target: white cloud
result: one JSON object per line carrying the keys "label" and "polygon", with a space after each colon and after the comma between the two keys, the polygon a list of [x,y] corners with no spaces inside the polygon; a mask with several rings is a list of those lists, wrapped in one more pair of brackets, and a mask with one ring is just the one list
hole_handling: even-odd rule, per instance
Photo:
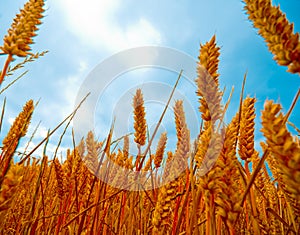
{"label": "white cloud", "polygon": [[61,77],[56,81],[56,89],[57,93],[53,99],[56,102],[51,102],[51,99],[41,100],[42,104],[38,106],[39,113],[44,117],[51,117],[51,123],[47,123],[52,125],[56,125],[70,114],[74,110],[75,106],[75,101],[77,93],[88,69],[88,66],[86,61],[80,59],[77,61],[76,70],[71,72],[69,75]]}
{"label": "white cloud", "polygon": [[81,73],[85,72],[88,68],[88,64],[84,61],[80,61],[79,64],[79,72]]}
{"label": "white cloud", "polygon": [[74,108],[76,95],[78,90],[80,86],[82,72],[79,72],[78,75],[72,75],[68,77],[64,80],[60,80],[58,86],[59,84],[59,87],[63,92],[64,97],[66,104],[61,107],[65,110],[68,110],[68,113],[72,112]]}
{"label": "white cloud", "polygon": [[[18,148],[18,152],[23,153],[25,152],[25,148],[26,150],[26,154],[27,154],[33,150],[37,145],[37,143],[31,141],[27,147],[27,142],[24,142],[23,145]],[[46,153],[46,154],[49,158],[53,158],[54,156],[54,154],[58,146],[50,142],[49,142],[47,146]],[[67,147],[60,146],[57,151],[57,155],[55,155],[60,159],[62,154],[62,158],[65,159],[66,157]],[[41,157],[43,156],[44,144],[37,149],[36,150],[31,156],[36,157]]]}
{"label": "white cloud", "polygon": [[11,126],[15,120],[15,118],[11,117],[8,118],[8,122]]}
{"label": "white cloud", "polygon": [[138,19],[133,23],[122,27],[115,17],[121,5],[121,0],[88,0],[84,1],[78,0],[58,0],[53,2],[58,5],[63,12],[63,14],[66,18],[67,28],[73,33],[80,38],[83,43],[95,49],[104,48],[110,51],[118,51],[122,49],[139,46],[147,44],[156,44],[160,43],[162,39],[161,35],[149,21],[142,17]]}
{"label": "white cloud", "polygon": [[33,134],[34,130],[35,131],[34,138],[41,139],[47,137],[48,131],[48,129],[40,123],[40,124],[37,129],[37,125],[29,125],[29,127],[28,131],[29,135],[28,136],[32,134]]}

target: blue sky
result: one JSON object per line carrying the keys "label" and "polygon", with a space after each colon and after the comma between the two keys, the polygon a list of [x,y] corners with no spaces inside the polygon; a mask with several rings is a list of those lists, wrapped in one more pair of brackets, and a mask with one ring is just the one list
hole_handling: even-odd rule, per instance
{"label": "blue sky", "polygon": [[[257,98],[257,114],[256,137],[257,143],[261,140],[259,118],[265,99],[273,99],[282,103],[283,109],[287,111],[300,85],[299,75],[293,75],[286,72],[286,67],[278,66],[272,59],[273,55],[269,52],[263,40],[248,20],[243,8],[244,4],[238,0],[186,1],[154,1],[88,0],[84,1],[74,0],[47,0],[45,17],[32,47],[32,53],[49,50],[48,54],[26,67],[29,71],[25,76],[2,95],[0,102],[6,97],[7,103],[1,138],[2,140],[10,125],[28,99],[41,100],[35,111],[28,137],[40,120],[41,125],[30,147],[34,147],[45,135],[48,129],[52,129],[73,110],[77,93],[85,78],[102,61],[118,52],[132,47],[153,45],[170,47],[183,52],[197,59],[200,43],[205,43],[216,33],[218,45],[222,47],[219,67],[221,90],[226,86],[226,99],[232,86],[235,90],[228,112],[227,122],[238,109],[239,95],[244,74],[248,71],[245,93]],[[106,136],[116,107],[125,109],[118,113],[116,126],[124,124],[126,130],[132,131],[132,117],[130,113],[131,99],[136,88],[141,87],[146,93],[157,94],[157,99],[147,100],[145,96],[149,129],[153,128],[165,103],[160,97],[161,91],[150,86],[148,82],[164,82],[166,94],[177,78],[176,74],[166,70],[146,68],[128,72],[122,75],[107,87],[95,110],[95,134],[101,140]],[[2,39],[11,24],[13,18],[26,1],[22,0],[1,0],[0,5],[0,34]],[[186,113],[192,133],[195,138],[194,112],[198,108],[197,98],[193,89],[182,81],[178,88],[179,96],[183,97],[188,111]],[[294,25],[294,30],[300,33],[299,0],[278,0],[272,2],[280,7]],[[167,131],[169,136],[169,149],[175,144],[173,117],[172,111],[169,109],[160,131]],[[289,120],[300,127],[300,104],[298,103]],[[51,139],[48,151],[50,157],[63,130],[61,128]],[[60,150],[63,154],[66,148],[70,147],[70,132],[68,132]],[[7,78],[1,87],[3,87],[25,70],[16,73],[13,77]],[[20,147],[21,150],[29,139],[25,138]],[[6,56],[0,56],[1,67]],[[131,83],[125,84],[129,79],[133,79]],[[18,59],[14,62],[22,61]]]}

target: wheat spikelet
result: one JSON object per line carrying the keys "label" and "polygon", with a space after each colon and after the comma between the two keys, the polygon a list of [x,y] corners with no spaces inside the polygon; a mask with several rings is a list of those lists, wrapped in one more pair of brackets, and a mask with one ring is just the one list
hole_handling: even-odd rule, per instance
{"label": "wheat spikelet", "polygon": [[266,101],[264,109],[262,112],[262,124],[263,126],[262,131],[266,139],[268,145],[271,152],[276,159],[277,169],[280,175],[278,181],[284,190],[293,202],[292,203],[296,202],[296,205],[293,205],[297,213],[299,213],[300,205],[299,206],[300,198],[300,190],[299,186],[300,182],[300,148],[298,144],[294,142],[293,138],[286,128],[285,120],[284,115],[280,112],[281,108],[280,104],[275,104],[271,101]]}
{"label": "wheat spikelet", "polygon": [[[178,140],[179,143],[174,155],[170,150],[167,154],[168,156],[164,170],[163,177],[163,181],[168,183],[162,187],[159,192],[158,197],[153,214],[152,219],[153,230],[152,231],[153,234],[165,234],[170,232],[170,221],[172,217],[171,211],[174,206],[173,202],[176,197],[177,189],[179,185],[181,176],[183,171],[186,167],[186,159],[189,148],[186,144],[186,139],[190,140],[189,139],[189,135],[183,134],[188,132],[185,122],[178,126],[184,126],[184,128],[178,128],[180,131],[180,141]],[[179,114],[184,115],[182,104],[182,102],[177,102],[177,107],[175,104],[175,117],[177,112]],[[182,117],[180,118],[183,120],[186,118]]]}
{"label": "wheat spikelet", "polygon": [[218,57],[220,56],[220,51],[219,53],[220,48],[217,46],[216,41],[216,36],[214,35],[211,39],[210,41],[203,45],[200,45],[200,54],[198,58],[199,60],[200,65],[204,67],[209,73],[213,78],[217,86],[219,85],[218,76],[219,78],[218,69],[218,65],[219,61]]}
{"label": "wheat spikelet", "polygon": [[81,158],[79,153],[78,148],[76,148],[72,151],[71,155],[73,155],[73,160],[74,158],[72,166],[72,177],[73,179],[77,184],[80,180],[80,171],[82,167],[83,163],[82,158]]}
{"label": "wheat spikelet", "polygon": [[86,165],[92,172],[96,172],[98,167],[98,145],[97,141],[95,141],[93,132],[91,131],[89,131],[86,140],[86,144],[87,154],[85,158],[84,157],[84,161]]}
{"label": "wheat spikelet", "polygon": [[178,186],[178,182],[177,180],[173,180],[173,181],[167,184],[160,189],[158,197],[153,214],[152,219],[152,226],[153,224],[152,234],[164,234],[169,231],[170,227],[170,218],[171,212],[173,205],[173,201],[175,198],[176,194],[176,190]]}
{"label": "wheat spikelet", "polygon": [[3,143],[2,153],[0,159],[0,167],[1,171],[0,180],[0,187],[2,182],[3,178],[7,172],[8,169],[12,158],[15,151],[19,143],[20,138],[24,136],[26,134],[30,121],[34,108],[33,102],[34,101],[30,100],[24,105],[23,109],[13,123],[6,137],[4,138]]}
{"label": "wheat spikelet", "polygon": [[230,234],[235,234],[235,223],[237,219],[238,214],[240,213],[242,208],[239,204],[241,199],[241,194],[239,188],[241,184],[241,179],[238,168],[238,164],[236,156],[236,147],[235,145],[238,134],[238,115],[236,115],[226,129],[224,145],[220,155],[216,163],[217,167],[219,170],[218,175],[215,179],[215,183],[220,189],[215,200],[217,207],[216,213],[221,216],[229,230]]}
{"label": "wheat spikelet", "polygon": [[[246,161],[244,166],[246,175],[249,180],[251,177],[249,166],[250,161],[255,153],[254,146],[254,128],[255,110],[254,106],[255,102],[255,98],[248,97],[242,102],[241,113],[240,125],[239,148],[239,155],[242,160]],[[249,198],[251,206],[251,216],[252,214],[251,220],[253,232],[257,235],[263,226],[262,218],[260,214],[258,214],[258,209],[257,200],[260,204],[259,198],[255,194],[254,188],[249,188]]]}
{"label": "wheat spikelet", "polygon": [[[109,158],[105,160],[102,167],[101,168],[102,172],[99,173],[104,176],[108,182],[113,182],[117,173],[118,169],[117,158],[120,153],[120,151],[117,152],[119,153],[114,153],[110,154]],[[120,156],[119,157],[120,159]]]}
{"label": "wheat spikelet", "polygon": [[[119,149],[116,157],[115,162],[118,165],[114,165],[110,171],[111,171],[111,176],[113,179],[113,184],[111,185],[120,185],[125,184],[126,179],[127,175],[124,179],[124,175],[123,168],[125,169],[129,169],[130,167],[130,163],[129,158],[126,158],[123,152]],[[147,167],[149,166],[145,166],[145,168]],[[143,169],[146,171],[148,170]]]}
{"label": "wheat spikelet", "polygon": [[146,124],[145,113],[143,96],[141,90],[142,89],[137,89],[136,93],[133,100],[134,114],[134,127],[135,131],[134,135],[135,137],[134,141],[138,144],[142,146],[145,145],[146,137]]}
{"label": "wheat spikelet", "polygon": [[[278,190],[275,186],[271,181],[270,179],[266,179],[264,183],[264,188],[265,188],[264,192],[266,196],[268,196],[269,201],[268,202],[268,206],[275,211],[279,211],[279,197]],[[276,159],[273,157],[271,153],[268,153],[267,162],[272,174],[272,176],[275,180],[279,180],[280,176],[280,174],[278,171],[278,167]],[[270,229],[269,230],[270,234],[278,234],[282,233],[282,227],[280,222],[272,215],[269,217],[270,225],[269,224]],[[262,142],[261,141],[261,146],[264,152],[268,149],[268,145],[266,143]],[[265,169],[264,172],[264,176],[268,175],[268,174]]]}
{"label": "wheat spikelet", "polygon": [[132,170],[134,166],[133,165],[133,156],[131,156],[128,158],[127,159],[125,163],[125,168],[128,169]]}
{"label": "wheat spikelet", "polygon": [[[28,196],[30,192],[27,191],[29,188],[26,187],[27,190],[25,190],[23,185],[22,190],[19,186],[18,188],[18,191],[15,196],[12,203],[11,202],[10,210],[6,211],[8,212],[5,216],[5,224],[7,224],[11,222],[12,221],[10,217],[14,217],[15,219],[14,227],[18,228],[18,223],[20,223],[23,219],[23,221],[29,217],[27,216],[23,216],[26,215],[28,213],[29,207],[31,203],[31,197],[28,197]],[[7,234],[9,234],[9,230],[8,228]],[[19,231],[15,232],[18,234]]]}
{"label": "wheat spikelet", "polygon": [[[270,168],[270,170],[272,174],[273,178],[278,179],[280,178],[280,173],[278,171],[278,166],[275,156],[274,158],[270,152],[268,154],[267,161],[268,165]],[[268,150],[268,146],[265,142],[261,142],[260,144],[264,152]]]}
{"label": "wheat spikelet", "polygon": [[163,177],[163,181],[168,182],[173,180],[183,174],[183,173],[187,168],[187,160],[189,155],[190,147],[190,137],[186,122],[185,121],[185,114],[183,108],[183,102],[180,100],[175,102],[174,110],[176,127],[177,141],[177,147],[174,154],[168,151],[168,158],[165,165]]}
{"label": "wheat spikelet", "polygon": [[217,133],[213,130],[212,123],[213,122],[205,122],[204,125],[204,130],[200,136],[199,141],[197,145],[197,150],[195,155],[195,159],[197,168],[197,175],[201,177],[207,173],[214,165],[220,153],[223,146],[223,140],[224,138],[222,133]]}
{"label": "wheat spikelet", "polygon": [[[168,152],[168,159],[164,171],[164,175],[163,177],[166,182],[171,182],[167,184],[160,190],[155,208],[152,219],[153,230],[152,232],[156,235],[159,231],[162,232],[162,227],[166,228],[165,232],[169,231],[168,218],[171,212],[170,210],[173,206],[172,203],[176,195],[176,190],[179,184],[179,176],[182,171],[186,168],[186,159],[188,155],[189,149],[189,144],[190,140],[189,133],[185,119],[185,116],[183,108],[183,101],[180,100],[175,102],[174,111],[176,128],[177,138],[178,139],[177,146],[174,156],[172,156],[171,152]],[[162,142],[164,147],[166,141],[166,137]]]}
{"label": "wheat spikelet", "polygon": [[65,172],[67,178],[71,177],[72,173],[73,166],[74,162],[74,154],[71,154],[71,153],[70,149],[67,149],[66,160],[62,165],[62,167]]}
{"label": "wheat spikelet", "polygon": [[221,101],[221,93],[211,77],[207,72],[203,71],[202,70],[202,74],[198,75],[198,79],[196,80],[198,88],[197,93],[198,96],[200,96],[199,100],[200,104],[199,111],[201,112],[201,116],[203,120],[208,121],[212,121],[214,124],[222,115],[222,107],[220,103]]}
{"label": "wheat spikelet", "polygon": [[125,157],[123,152],[119,149],[118,150],[117,156],[116,158],[116,162],[119,166],[123,167],[125,165],[127,158]]}
{"label": "wheat spikelet", "polygon": [[150,159],[149,157],[143,169],[143,171],[147,172],[147,171],[151,170],[152,166],[152,162],[154,158],[154,154],[151,154]]}
{"label": "wheat spikelet", "polygon": [[43,8],[44,4],[44,0],[29,0],[24,6],[24,7],[16,17],[13,22],[10,29],[9,28],[8,33],[4,38],[4,45],[0,47],[0,48],[4,53],[17,56],[24,57],[28,55],[30,49],[29,45],[33,43],[32,37],[36,36],[37,25],[41,24],[40,20],[43,16],[42,13],[44,12]]}
{"label": "wheat spikelet", "polygon": [[175,118],[176,129],[177,139],[177,145],[176,152],[182,159],[186,158],[188,153],[190,149],[190,137],[185,118],[185,114],[183,108],[183,100],[179,100],[175,102],[174,110]]}
{"label": "wheat spikelet", "polygon": [[1,216],[1,211],[6,210],[9,208],[16,194],[18,188],[17,187],[22,180],[23,176],[23,166],[19,165],[13,165],[8,171],[5,177],[1,186],[0,193],[0,214]]}
{"label": "wheat spikelet", "polygon": [[173,152],[169,151],[168,150],[167,155],[166,163],[165,165],[163,175],[163,179],[167,179],[169,177],[170,171],[170,167],[166,167],[169,166],[170,166],[170,164],[172,161],[174,157]]}
{"label": "wheat spikelet", "polygon": [[83,159],[86,147],[85,144],[84,140],[82,139],[79,144],[76,148],[76,150],[80,158]]}
{"label": "wheat spikelet", "polygon": [[243,102],[242,107],[242,111],[240,123],[239,147],[239,155],[241,159],[246,161],[250,161],[252,156],[254,153],[254,127],[255,111],[254,106],[255,102],[255,98],[247,97]]}
{"label": "wheat spikelet", "polygon": [[123,150],[123,154],[126,159],[129,157],[129,136],[127,135],[124,136]]}
{"label": "wheat spikelet", "polygon": [[221,135],[215,133],[209,141],[209,144],[207,150],[204,154],[205,156],[202,160],[201,165],[199,170],[198,168],[198,174],[200,177],[198,181],[199,190],[203,191],[203,198],[204,202],[207,221],[206,226],[206,234],[213,234],[216,230],[215,204],[214,199],[220,190],[220,186],[215,182],[219,182],[220,174],[220,169],[219,165],[215,163],[221,151],[223,146],[222,139]]}
{"label": "wheat spikelet", "polygon": [[195,160],[197,168],[198,169],[200,169],[204,158],[206,153],[209,146],[209,143],[211,139],[212,129],[211,122],[205,122],[204,125],[204,129],[201,134],[196,147],[197,149],[195,155]]}
{"label": "wheat spikelet", "polygon": [[[280,211],[279,208],[279,203],[278,193],[276,189],[273,184],[270,183],[266,185],[267,191],[267,195],[269,196],[270,206],[274,211]],[[268,222],[269,220],[269,234],[273,234],[274,235],[278,234],[282,234],[282,227],[280,221],[272,215],[269,215],[267,219]]]}
{"label": "wheat spikelet", "polygon": [[126,161],[127,160],[124,156],[123,152],[122,152],[119,148],[116,157],[117,158],[113,161],[114,163],[114,164],[111,169],[108,169],[109,177],[111,177],[111,180],[108,181],[113,183],[110,185],[113,185],[115,187],[118,185],[122,185],[125,179],[121,178],[124,177],[122,169],[122,167],[125,167]]}
{"label": "wheat spikelet", "polygon": [[163,159],[164,152],[166,147],[167,139],[167,133],[165,132],[161,134],[156,151],[154,160],[154,164],[156,168],[159,168]]}
{"label": "wheat spikelet", "polygon": [[273,54],[276,61],[280,65],[288,66],[288,71],[292,73],[300,73],[300,48],[299,33],[294,33],[293,31],[294,25],[289,22],[284,14],[279,7],[272,6],[270,0],[254,0],[256,1],[248,0],[243,0],[246,4],[245,8],[250,19],[253,23],[254,27],[258,28],[258,32],[265,40],[270,50]]}
{"label": "wheat spikelet", "polygon": [[199,110],[202,114],[203,120],[208,121],[212,120],[214,124],[221,116],[221,92],[219,91],[219,87],[218,76],[217,72],[219,60],[219,47],[217,47],[215,40],[215,36],[213,36],[211,40],[205,44],[201,45],[198,65],[197,69],[198,75],[196,82],[198,87],[197,94],[199,98],[200,105]]}
{"label": "wheat spikelet", "polygon": [[7,151],[12,143],[20,139],[18,138],[24,137],[27,131],[34,108],[33,102],[34,101],[30,100],[24,105],[23,110],[18,116],[13,123],[6,137],[4,138],[3,143],[3,151]]}
{"label": "wheat spikelet", "polygon": [[[266,198],[270,198],[269,193],[267,187],[268,184],[270,184],[270,180],[265,164],[260,170],[257,175],[255,179],[255,185],[257,190],[254,191],[258,211],[260,212],[258,215],[257,219],[260,226],[260,230],[266,234],[271,234],[269,233],[273,230],[272,229],[270,225],[272,223],[268,223],[268,218],[270,217],[266,212],[266,205],[270,202],[266,200],[268,199]],[[250,161],[253,163],[252,168],[256,169],[258,165],[260,160],[259,153],[256,151],[254,151]]]}
{"label": "wheat spikelet", "polygon": [[[22,220],[28,219],[28,211],[24,211],[26,208],[26,202],[28,202],[28,197],[24,199],[24,190],[21,189],[27,188],[27,197],[30,193],[30,188],[25,187],[29,185],[23,185],[24,174],[25,170],[24,166],[16,165],[12,165],[7,174],[2,185],[0,192],[0,234],[11,234],[12,228],[18,231],[19,230],[18,225]],[[19,200],[23,197],[22,201]]]}
{"label": "wheat spikelet", "polygon": [[95,190],[91,190],[92,188],[93,181],[95,176],[89,171],[87,167],[83,164],[80,169],[79,175],[80,173],[81,188],[82,186],[79,196],[83,205],[83,206],[87,207],[89,203],[91,203],[94,199],[96,193]]}
{"label": "wheat spikelet", "polygon": [[75,186],[72,178],[73,171],[72,173],[74,162],[75,164],[74,155],[70,153],[72,152],[69,150],[71,149],[67,149],[67,157],[65,161],[63,162],[62,162],[61,166],[64,173],[65,179],[65,184],[66,192],[72,193],[72,190],[73,192]]}
{"label": "wheat spikelet", "polygon": [[58,159],[54,159],[53,163],[56,175],[57,185],[57,190],[58,196],[62,201],[64,198],[66,189],[65,186],[65,177],[64,172],[60,163]]}

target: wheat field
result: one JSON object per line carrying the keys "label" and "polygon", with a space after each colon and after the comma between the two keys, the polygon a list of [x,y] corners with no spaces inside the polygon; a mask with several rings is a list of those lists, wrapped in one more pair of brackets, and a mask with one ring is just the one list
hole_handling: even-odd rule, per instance
{"label": "wheat field", "polygon": [[[196,83],[197,87],[196,93],[199,99],[199,111],[202,121],[197,140],[191,141],[182,100],[177,100],[173,108],[177,139],[175,151],[168,151],[166,147],[168,139],[167,133],[161,133],[155,152],[142,151],[142,147],[149,150],[152,143],[147,135],[147,119],[142,90],[138,89],[133,97],[132,104],[134,119],[134,144],[130,143],[128,135],[116,140],[123,144],[123,148],[113,149],[112,128],[105,141],[101,142],[97,141],[93,132],[87,130],[87,136],[79,143],[73,142],[62,161],[57,158],[51,159],[45,154],[37,157],[33,151],[24,155],[20,161],[15,161],[15,157],[21,139],[26,135],[36,104],[33,100],[29,100],[15,119],[2,143],[0,159],[0,234],[208,234],[231,234],[300,234],[300,130],[293,125],[298,135],[292,135],[287,126],[291,114],[300,94],[300,89],[295,96],[289,110],[283,114],[281,104],[267,99],[260,117],[262,125],[261,132],[265,138],[261,145],[263,151],[258,151],[254,146],[255,118],[257,114],[255,107],[256,98],[241,94],[240,104],[230,123],[223,124],[223,120],[229,103],[222,104],[223,92],[220,88],[218,71],[220,48],[217,44],[217,35],[213,35],[209,41],[200,45]],[[278,65],[287,66],[287,72],[300,75],[300,48],[299,33],[294,33],[293,26],[279,8],[272,5],[270,0],[244,0],[245,11],[259,34],[263,38]],[[0,76],[0,85],[9,76],[29,62],[45,55],[46,52],[32,54],[30,46],[44,15],[44,0],[28,0],[14,20],[3,40],[3,44],[0,48],[6,58]],[[139,180],[139,189],[132,183],[138,181],[130,172],[141,172]],[[24,57],[24,61],[12,66],[15,57]],[[131,148],[137,148],[138,152],[135,156],[131,154]],[[97,177],[97,173],[105,176],[105,182]],[[5,102],[2,107],[1,126],[5,107]],[[42,144],[46,147],[48,138]]]}

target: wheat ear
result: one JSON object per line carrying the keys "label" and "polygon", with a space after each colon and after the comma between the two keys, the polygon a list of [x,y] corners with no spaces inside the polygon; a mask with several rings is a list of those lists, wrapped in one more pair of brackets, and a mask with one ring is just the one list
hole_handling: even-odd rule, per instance
{"label": "wheat ear", "polygon": [[13,123],[6,137],[4,138],[2,152],[0,158],[0,167],[1,171],[0,180],[0,187],[6,173],[7,173],[9,167],[13,156],[21,138],[27,133],[27,131],[31,118],[34,109],[34,105],[32,100],[30,100],[24,105],[23,110],[18,116]]}
{"label": "wheat ear", "polygon": [[143,96],[141,89],[137,89],[136,93],[133,100],[134,116],[134,127],[135,131],[134,136],[135,136],[134,141],[141,146],[145,145],[146,139],[146,124],[144,103]]}
{"label": "wheat ear", "polygon": [[213,36],[211,40],[205,44],[200,46],[200,52],[198,65],[197,70],[198,76],[196,82],[198,87],[197,94],[199,98],[200,105],[199,110],[202,114],[202,119],[206,121],[212,120],[213,123],[217,121],[222,115],[220,102],[221,100],[221,92],[219,91],[218,72],[217,74],[219,60],[218,58],[220,54],[219,51],[220,48],[217,45],[215,41],[215,36]]}
{"label": "wheat ear", "polygon": [[[290,198],[295,210],[299,213],[300,211],[300,187],[299,189],[300,181],[300,147],[298,143],[294,140],[292,136],[287,129],[286,124],[285,116],[280,112],[282,105],[273,103],[273,101],[266,101],[264,109],[262,113],[262,126],[263,124],[262,132],[266,138],[266,142],[272,155],[276,158],[276,163],[279,176],[278,180],[280,185],[286,193],[289,198]],[[298,202],[296,204],[293,202]]]}
{"label": "wheat ear", "polygon": [[243,0],[246,4],[245,9],[250,19],[253,23],[254,27],[258,28],[258,32],[265,40],[269,48],[270,52],[272,52],[277,63],[280,65],[288,66],[288,71],[292,73],[296,73],[300,74],[300,48],[299,33],[293,33],[294,25],[290,23],[287,19],[285,14],[281,11],[279,7],[272,6],[271,0]]}
{"label": "wheat ear", "polygon": [[218,167],[219,171],[218,173],[219,177],[215,180],[215,184],[221,189],[218,193],[215,202],[217,205],[216,209],[216,213],[221,217],[229,231],[230,234],[235,234],[236,230],[235,223],[242,208],[239,204],[241,197],[240,189],[241,181],[241,177],[239,173],[238,166],[238,161],[236,155],[236,147],[235,145],[238,134],[238,115],[236,115],[226,129],[224,145],[220,155],[216,163]]}
{"label": "wheat ear", "polygon": [[254,106],[255,102],[255,98],[247,97],[243,102],[242,108],[242,112],[241,116],[240,125],[239,147],[239,155],[241,159],[246,161],[250,161],[254,153],[254,120],[256,115],[255,114]]}
{"label": "wheat ear", "polygon": [[44,12],[43,5],[44,7],[44,0],[29,0],[20,11],[16,16],[12,24],[10,30],[9,28],[8,33],[4,38],[4,44],[0,48],[4,53],[9,55],[8,56],[3,69],[0,75],[0,86],[3,81],[7,71],[9,65],[12,60],[14,55],[21,57],[26,57],[31,49],[29,45],[33,43],[32,37],[36,36],[37,25],[41,24],[41,18],[43,17],[42,13]]}
{"label": "wheat ear", "polygon": [[154,161],[155,168],[159,168],[163,159],[164,152],[166,147],[167,139],[167,135],[165,132],[161,134],[156,151]]}

